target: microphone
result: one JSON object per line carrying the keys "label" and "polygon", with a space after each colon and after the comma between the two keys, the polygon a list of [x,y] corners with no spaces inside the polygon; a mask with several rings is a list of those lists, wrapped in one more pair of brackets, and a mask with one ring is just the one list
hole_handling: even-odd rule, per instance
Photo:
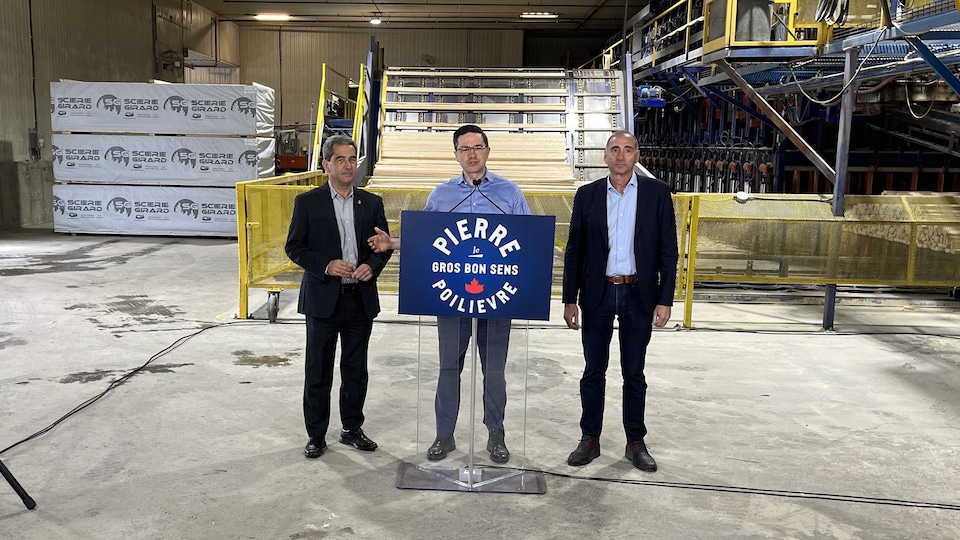
{"label": "microphone", "polygon": [[475,187],[474,189],[479,192],[482,196],[492,204],[499,210],[500,210],[502,214],[508,214],[504,210],[485,194],[479,188],[481,184],[482,179],[474,179],[473,183]]}
{"label": "microphone", "polygon": [[452,212],[473,195],[474,192],[478,191],[479,180],[473,180],[474,186],[473,190],[469,193],[447,212]]}

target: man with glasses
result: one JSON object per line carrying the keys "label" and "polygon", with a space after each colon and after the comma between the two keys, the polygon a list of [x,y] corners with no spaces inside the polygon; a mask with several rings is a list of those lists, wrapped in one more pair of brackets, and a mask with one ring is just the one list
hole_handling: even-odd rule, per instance
{"label": "man with glasses", "polygon": [[629,132],[617,131],[607,140],[604,157],[610,175],[579,188],[575,196],[564,262],[562,298],[566,324],[573,330],[581,329],[585,368],[580,383],[582,414],[580,424],[582,436],[578,446],[568,457],[568,465],[584,466],[599,456],[605,393],[605,379],[615,318],[619,320],[620,363],[623,376],[623,421],[627,441],[625,456],[640,470],[654,472],[658,467],[643,442],[647,431],[644,421],[646,385],[644,373],[645,353],[654,326],[663,328],[670,318],[678,258],[678,246],[674,211],[669,186],[660,180],[637,175],[634,168],[638,160],[637,139]]}
{"label": "man with glasses", "polygon": [[[527,215],[531,213],[521,189],[514,183],[488,170],[485,166],[491,150],[486,135],[477,125],[463,125],[453,133],[455,156],[462,169],[462,174],[434,188],[423,211],[470,213]],[[430,461],[442,460],[456,447],[454,436],[460,406],[460,378],[472,330],[471,318],[437,317],[440,365],[435,400],[437,437],[426,453]],[[511,321],[500,319],[478,319],[477,340],[484,378],[483,387],[484,423],[488,429],[487,450],[495,463],[506,463],[511,456],[505,444],[504,421],[506,399],[505,366],[509,342]],[[377,252],[400,248],[400,238],[391,238],[383,231],[378,230],[378,235],[368,239],[370,246]]]}

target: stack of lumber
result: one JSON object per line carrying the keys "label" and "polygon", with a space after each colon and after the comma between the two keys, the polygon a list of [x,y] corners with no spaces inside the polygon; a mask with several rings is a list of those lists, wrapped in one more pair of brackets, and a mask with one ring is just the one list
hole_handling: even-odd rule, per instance
{"label": "stack of lumber", "polygon": [[[451,131],[389,131],[383,133],[380,144],[381,155],[367,186],[379,188],[431,188],[456,176],[462,172],[455,155]],[[575,182],[571,165],[567,162],[567,144],[565,134],[561,132],[520,133],[516,132],[487,132],[490,148],[487,169],[513,181],[525,190],[575,191]]]}

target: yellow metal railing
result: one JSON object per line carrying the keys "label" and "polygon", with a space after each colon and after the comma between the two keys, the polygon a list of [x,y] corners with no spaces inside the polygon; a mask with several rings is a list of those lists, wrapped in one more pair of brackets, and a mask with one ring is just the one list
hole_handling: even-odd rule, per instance
{"label": "yellow metal railing", "polygon": [[[694,10],[692,1],[679,0],[647,20],[629,30],[626,36],[633,56],[633,68],[652,68],[667,61],[696,62],[705,54],[725,48],[766,48],[768,55],[777,56],[776,48],[783,48],[785,56],[797,55],[795,47],[815,47],[824,45],[831,38],[831,28],[826,22],[817,22],[814,18],[817,8],[817,0],[705,0],[702,9]],[[624,42],[621,38],[579,67],[609,69],[612,58],[619,57]],[[850,18],[860,21],[859,3],[854,2],[851,9],[858,14]],[[880,13],[875,5],[869,5],[873,12]]]}
{"label": "yellow metal railing", "polygon": [[[756,195],[741,204],[730,194],[678,194],[674,196],[680,256],[674,299],[684,300],[684,326],[692,325],[692,302],[696,283],[767,284],[825,284],[952,287],[960,284],[960,197],[941,195],[846,196],[844,217],[833,217],[829,195]],[[248,288],[265,288],[270,292],[299,287],[302,270],[286,258],[284,246],[295,195],[325,182],[325,174],[307,173],[238,184],[240,283],[240,317],[249,317]],[[574,193],[530,192],[525,193],[533,214],[557,216],[554,256],[553,293],[559,295],[562,283],[562,266]],[[380,188],[371,190],[383,197],[391,235],[401,235],[401,211],[423,209],[429,189]],[[398,251],[380,276],[382,290],[397,290],[400,255]]]}
{"label": "yellow metal railing", "polygon": [[248,297],[250,288],[262,288],[274,293],[289,288],[299,288],[302,269],[289,260],[284,249],[295,197],[300,193],[307,191],[326,182],[327,174],[318,172],[308,172],[237,183],[236,187],[238,202],[237,206],[239,262],[239,318],[250,318]]}
{"label": "yellow metal railing", "polygon": [[[363,79],[365,75],[366,67],[361,64],[360,69],[361,82],[356,100],[349,98],[351,85],[357,84],[351,79],[324,64],[321,71],[321,82],[317,105],[316,126],[308,167],[309,171],[316,171],[320,169],[321,155],[321,146],[324,135],[324,127],[326,123],[326,106],[329,99],[336,97],[343,105],[343,118],[353,118],[352,136],[360,151],[359,135],[360,131],[360,125],[365,114],[366,103],[364,97]],[[362,156],[358,155],[358,160]]]}

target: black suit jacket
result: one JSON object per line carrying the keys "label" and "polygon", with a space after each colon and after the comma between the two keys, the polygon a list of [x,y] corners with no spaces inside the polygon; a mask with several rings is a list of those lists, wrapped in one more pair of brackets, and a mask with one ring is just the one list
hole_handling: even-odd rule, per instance
{"label": "black suit jacket", "polygon": [[[285,249],[289,258],[304,269],[298,304],[298,312],[320,318],[330,317],[335,309],[340,290],[341,281],[339,277],[325,275],[326,268],[330,261],[342,258],[341,240],[329,184],[324,185],[296,197]],[[355,187],[353,207],[358,259],[357,265],[368,264],[373,271],[374,276],[371,280],[358,283],[366,315],[372,319],[378,314],[380,309],[376,280],[392,254],[392,250],[378,254],[372,251],[365,240],[375,235],[374,226],[388,232],[388,228],[382,197]]]}
{"label": "black suit jacket", "polygon": [[[678,249],[674,208],[669,188],[663,181],[638,175],[637,209],[634,236],[634,250],[638,279],[632,286],[638,287],[642,295],[641,306],[652,315],[655,305],[672,306],[678,258]],[[609,250],[606,201],[608,181],[606,177],[580,187],[575,196],[564,261],[562,300],[565,304],[579,303],[584,310],[593,310],[599,305],[605,285],[605,273]]]}

